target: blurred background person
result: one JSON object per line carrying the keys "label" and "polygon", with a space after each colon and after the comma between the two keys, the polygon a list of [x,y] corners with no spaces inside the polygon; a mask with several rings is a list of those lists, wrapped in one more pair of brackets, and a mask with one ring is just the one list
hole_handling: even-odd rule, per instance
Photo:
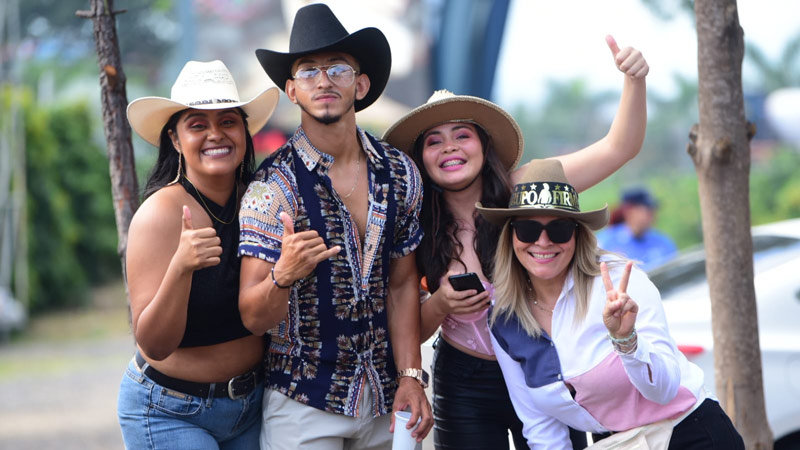
{"label": "blurred background person", "polygon": [[677,254],[677,247],[671,238],[665,234],[653,229],[658,204],[655,198],[645,188],[635,187],[624,191],[621,198],[621,204],[612,212],[608,227],[597,234],[597,239],[600,247],[609,251],[620,253],[628,258],[640,263],[640,267],[646,271],[666,262]]}

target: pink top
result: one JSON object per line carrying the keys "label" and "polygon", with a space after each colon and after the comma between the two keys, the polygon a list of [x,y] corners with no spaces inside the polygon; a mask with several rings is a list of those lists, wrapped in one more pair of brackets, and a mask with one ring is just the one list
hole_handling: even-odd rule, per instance
{"label": "pink top", "polygon": [[[487,316],[488,312],[488,308],[478,312],[467,314],[450,314],[446,316],[441,326],[442,334],[448,341],[482,354],[490,356],[494,356],[494,352],[489,333]],[[482,283],[484,287],[490,294],[490,298],[494,298],[494,290],[493,285],[484,281]]]}
{"label": "pink top", "polygon": [[690,389],[680,385],[674,398],[665,404],[646,399],[630,381],[620,356],[616,352],[612,352],[596,366],[582,374],[566,380],[577,391],[574,400],[594,417],[608,430],[625,430],[666,419],[675,419],[693,408],[699,399]]}

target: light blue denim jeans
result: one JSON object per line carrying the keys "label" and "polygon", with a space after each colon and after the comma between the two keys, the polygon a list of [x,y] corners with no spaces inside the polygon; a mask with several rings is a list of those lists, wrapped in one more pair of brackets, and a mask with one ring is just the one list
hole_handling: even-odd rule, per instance
{"label": "light blue denim jeans", "polygon": [[131,361],[122,379],[118,399],[118,416],[126,449],[179,450],[187,449],[198,450],[213,449],[236,450],[243,449],[250,450],[258,448],[261,425],[261,408],[264,389],[263,381],[258,384],[249,396],[234,400],[227,398],[202,398],[176,392],[158,384],[140,372],[135,363]]}

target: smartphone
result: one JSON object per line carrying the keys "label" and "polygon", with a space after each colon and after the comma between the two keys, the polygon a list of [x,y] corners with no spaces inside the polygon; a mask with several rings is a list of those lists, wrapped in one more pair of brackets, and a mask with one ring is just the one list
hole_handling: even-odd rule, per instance
{"label": "smartphone", "polygon": [[461,291],[473,289],[477,290],[477,294],[483,292],[484,288],[477,274],[473,272],[460,274],[449,276],[448,279],[454,290]]}

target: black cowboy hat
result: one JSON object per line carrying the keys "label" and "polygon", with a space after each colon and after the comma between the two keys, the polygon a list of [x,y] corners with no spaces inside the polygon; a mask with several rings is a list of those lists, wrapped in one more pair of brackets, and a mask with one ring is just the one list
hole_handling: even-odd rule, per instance
{"label": "black cowboy hat", "polygon": [[384,89],[389,77],[391,66],[391,52],[389,44],[383,33],[376,28],[366,28],[349,34],[326,4],[312,4],[299,9],[296,13],[290,36],[289,53],[283,53],[262,49],[256,50],[256,55],[260,63],[268,75],[279,88],[283,90],[288,79],[292,78],[291,67],[298,58],[306,55],[323,52],[340,52],[349,54],[357,60],[360,66],[360,72],[369,76],[370,86],[365,98],[355,101],[355,110],[360,111],[373,103],[380,95]]}

